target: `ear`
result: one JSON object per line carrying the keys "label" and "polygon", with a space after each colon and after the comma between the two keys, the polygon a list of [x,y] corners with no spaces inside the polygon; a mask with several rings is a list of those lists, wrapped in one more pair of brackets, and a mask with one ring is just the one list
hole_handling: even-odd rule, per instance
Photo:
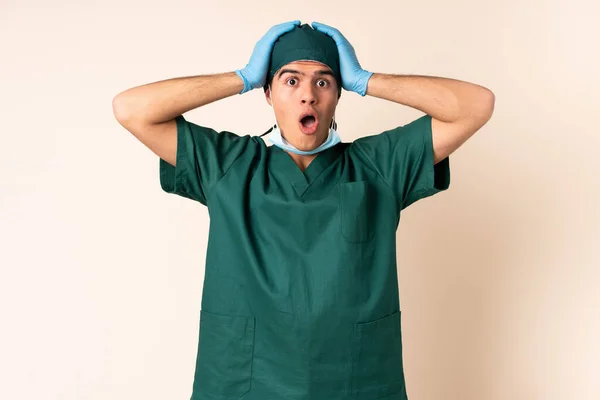
{"label": "ear", "polygon": [[265,92],[265,96],[267,103],[271,106],[272,106],[272,102],[270,96],[271,92],[270,88],[267,88]]}

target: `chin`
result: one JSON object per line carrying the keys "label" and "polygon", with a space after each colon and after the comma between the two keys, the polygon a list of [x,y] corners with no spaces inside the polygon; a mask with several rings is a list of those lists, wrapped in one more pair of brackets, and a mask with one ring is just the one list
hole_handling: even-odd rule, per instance
{"label": "chin", "polygon": [[324,134],[319,134],[315,133],[314,135],[307,135],[300,132],[300,141],[298,149],[305,151],[309,151],[314,149],[320,146],[327,138],[328,133]]}
{"label": "chin", "polygon": [[291,142],[286,137],[286,140],[295,146],[298,150],[305,151],[310,151],[315,149],[319,147],[327,138],[329,133],[328,131],[319,133],[319,131],[312,135],[305,134],[298,130],[294,135],[293,139],[295,144]]}

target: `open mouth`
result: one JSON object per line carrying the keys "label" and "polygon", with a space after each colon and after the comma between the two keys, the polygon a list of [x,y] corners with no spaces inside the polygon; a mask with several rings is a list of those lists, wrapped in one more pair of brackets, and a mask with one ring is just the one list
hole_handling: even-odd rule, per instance
{"label": "open mouth", "polygon": [[299,121],[300,128],[303,133],[308,134],[312,134],[316,131],[318,124],[318,120],[316,114],[310,112],[306,112],[301,115]]}
{"label": "open mouth", "polygon": [[314,116],[310,115],[303,117],[300,121],[303,126],[307,128],[311,128],[316,122],[316,118]]}

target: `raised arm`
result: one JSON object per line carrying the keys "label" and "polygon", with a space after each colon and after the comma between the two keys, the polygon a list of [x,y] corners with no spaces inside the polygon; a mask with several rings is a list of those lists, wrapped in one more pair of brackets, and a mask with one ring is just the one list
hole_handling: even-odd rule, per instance
{"label": "raised arm", "polygon": [[177,132],[175,117],[193,109],[230,96],[238,93],[244,88],[244,81],[234,72],[227,72],[222,74],[174,78],[138,86],[124,91],[115,96],[112,103],[114,115],[118,122],[158,156],[172,165],[176,166]]}
{"label": "raised arm", "polygon": [[173,78],[130,88],[116,95],[113,99],[112,106],[115,117],[120,124],[163,160],[174,166],[176,165],[177,143],[177,130],[175,118],[188,111],[236,94],[241,94],[264,85],[268,68],[272,46],[279,36],[295,28],[301,21],[290,21],[272,27],[257,43],[247,65],[242,69],[220,74]]}

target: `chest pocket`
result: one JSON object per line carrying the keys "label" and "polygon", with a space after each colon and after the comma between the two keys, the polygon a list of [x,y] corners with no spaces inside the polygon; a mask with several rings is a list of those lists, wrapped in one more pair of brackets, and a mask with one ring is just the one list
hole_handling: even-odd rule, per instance
{"label": "chest pocket", "polygon": [[347,241],[357,243],[370,241],[373,237],[375,231],[374,227],[375,201],[373,189],[366,181],[339,183],[338,199],[340,210],[340,230],[343,238]]}

